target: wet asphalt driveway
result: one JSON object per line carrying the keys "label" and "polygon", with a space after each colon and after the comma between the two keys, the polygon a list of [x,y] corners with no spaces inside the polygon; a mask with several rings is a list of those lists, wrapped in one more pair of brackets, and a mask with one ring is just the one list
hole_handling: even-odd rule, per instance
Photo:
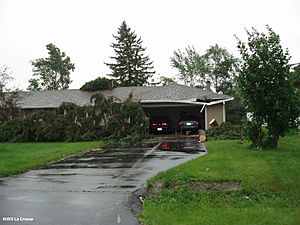
{"label": "wet asphalt driveway", "polygon": [[[38,170],[34,170],[20,175],[0,179],[0,224],[28,224],[51,225],[88,225],[92,224],[109,225],[121,224],[128,225],[134,225],[139,223],[132,213],[128,201],[128,197],[130,193],[145,183],[148,178],[154,175],[158,172],[175,166],[204,154],[203,152],[189,153],[173,151],[165,151],[148,147],[143,148],[121,149],[107,150],[103,152],[91,152],[78,156],[65,159]],[[198,150],[204,147],[192,140],[188,140],[179,148]],[[8,220],[22,220],[23,218],[34,219],[30,222],[12,222],[4,221],[4,217],[8,217]]]}

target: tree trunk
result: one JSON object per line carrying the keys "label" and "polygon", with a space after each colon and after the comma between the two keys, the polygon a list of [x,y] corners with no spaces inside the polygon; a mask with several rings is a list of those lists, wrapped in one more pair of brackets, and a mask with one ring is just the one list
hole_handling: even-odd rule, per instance
{"label": "tree trunk", "polygon": [[278,141],[279,137],[279,134],[277,133],[273,133],[271,139],[271,143],[270,144],[272,148],[277,148]]}

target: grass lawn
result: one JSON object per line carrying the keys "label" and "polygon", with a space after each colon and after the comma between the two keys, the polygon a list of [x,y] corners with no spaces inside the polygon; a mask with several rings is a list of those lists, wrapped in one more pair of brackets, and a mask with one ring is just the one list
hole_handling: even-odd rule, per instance
{"label": "grass lawn", "polygon": [[0,143],[0,176],[5,176],[23,172],[40,167],[48,163],[70,155],[75,154],[86,151],[94,147],[97,147],[103,145],[103,143],[99,141],[95,142],[85,142],[63,143]]}
{"label": "grass lawn", "polygon": [[[208,154],[165,172],[159,174],[148,182],[148,187],[154,187],[158,182],[164,186],[155,196],[146,199],[144,203],[144,209],[140,217],[143,224],[150,225],[199,225],[203,224],[208,225],[228,224],[275,225],[300,224],[300,136],[288,136],[280,139],[278,149],[253,150],[248,147],[249,143],[241,144],[237,141],[229,140],[224,141],[218,140],[206,142]],[[217,189],[213,186],[225,181],[231,181],[240,185],[235,189],[225,188]],[[204,183],[206,188],[201,187]]]}

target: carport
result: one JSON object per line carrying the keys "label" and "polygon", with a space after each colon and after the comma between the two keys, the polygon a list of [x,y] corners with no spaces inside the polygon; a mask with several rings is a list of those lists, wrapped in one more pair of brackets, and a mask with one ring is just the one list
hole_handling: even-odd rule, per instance
{"label": "carport", "polygon": [[210,121],[214,120],[215,124],[219,125],[226,121],[226,112],[225,105],[227,101],[233,100],[233,98],[224,98],[226,99],[221,99],[202,101],[196,100],[171,100],[167,101],[165,100],[161,101],[157,100],[141,100],[142,106],[146,114],[153,116],[167,116],[171,121],[174,132],[178,125],[180,118],[183,112],[185,115],[196,116],[199,118],[200,128],[206,130],[211,127]]}
{"label": "carport", "polygon": [[146,114],[157,117],[158,116],[166,116],[169,118],[172,125],[172,130],[176,132],[179,122],[180,118],[182,114],[194,116],[197,116],[199,119],[201,129],[205,129],[205,114],[204,105],[196,104],[174,103],[149,103],[147,104],[143,104],[143,108]]}

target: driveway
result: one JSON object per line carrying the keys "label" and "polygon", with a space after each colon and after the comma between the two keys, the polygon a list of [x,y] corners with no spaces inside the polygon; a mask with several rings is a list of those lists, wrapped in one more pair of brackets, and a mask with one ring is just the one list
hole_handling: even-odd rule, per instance
{"label": "driveway", "polygon": [[[109,225],[121,224],[132,225],[139,224],[137,220],[132,213],[128,201],[128,197],[130,193],[145,183],[147,179],[159,172],[180,164],[204,154],[203,152],[193,153],[193,154],[181,152],[163,151],[147,147],[144,148],[120,149],[109,150],[102,152],[91,152],[78,156],[65,159],[38,170],[34,170],[23,174],[0,179],[0,224],[27,224],[56,225],[88,225],[92,224]],[[188,148],[201,148],[198,143],[190,140],[183,144]],[[27,219],[31,222],[16,222]],[[14,222],[4,221],[4,219],[16,221]]]}

